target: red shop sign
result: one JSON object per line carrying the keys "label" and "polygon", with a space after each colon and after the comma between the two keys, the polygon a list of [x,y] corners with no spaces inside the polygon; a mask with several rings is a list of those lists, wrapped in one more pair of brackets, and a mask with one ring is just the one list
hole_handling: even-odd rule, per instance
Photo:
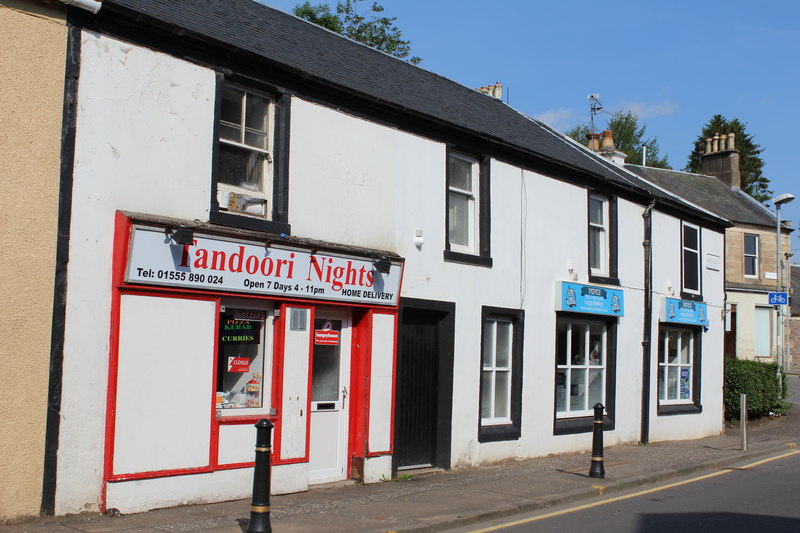
{"label": "red shop sign", "polygon": [[325,329],[315,330],[314,341],[315,345],[332,345],[334,346],[339,344],[339,332],[335,330]]}
{"label": "red shop sign", "polygon": [[232,372],[245,373],[249,372],[250,359],[245,357],[228,357],[228,372]]}

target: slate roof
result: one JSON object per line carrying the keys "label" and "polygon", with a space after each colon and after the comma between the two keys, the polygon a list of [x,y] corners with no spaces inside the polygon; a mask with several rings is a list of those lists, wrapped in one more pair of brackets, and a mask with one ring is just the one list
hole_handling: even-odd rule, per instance
{"label": "slate roof", "polygon": [[735,223],[741,223],[774,227],[776,223],[775,216],[765,207],[750,196],[737,188],[732,188],[715,177],[705,175],[626,164],[626,169],[710,211]]}
{"label": "slate roof", "polygon": [[277,10],[250,0],[105,0],[97,17],[124,17],[171,29],[173,33],[208,41],[221,48],[255,55],[266,64],[329,88],[398,110],[407,115],[432,121],[514,150],[602,182],[608,182],[638,195],[662,197],[669,204],[724,226],[726,222],[695,208],[568,140],[561,134],[499,101],[455,82]]}

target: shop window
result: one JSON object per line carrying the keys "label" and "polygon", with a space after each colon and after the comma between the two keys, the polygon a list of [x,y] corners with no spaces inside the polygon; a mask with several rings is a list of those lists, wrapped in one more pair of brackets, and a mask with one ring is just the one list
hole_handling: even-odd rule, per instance
{"label": "shop window", "polygon": [[701,292],[700,267],[700,234],[699,227],[686,223],[682,223],[682,298],[697,300],[700,296]]}
{"label": "shop window", "polygon": [[258,230],[288,233],[286,206],[288,196],[286,185],[288,151],[287,147],[288,113],[288,97],[277,97],[243,88],[227,83],[220,83],[218,90],[219,95],[216,149],[216,158],[211,215],[211,222]]}
{"label": "shop window", "polygon": [[523,312],[519,310],[509,310],[484,307],[483,314],[480,397],[480,423],[479,440],[482,442],[517,439],[520,435],[522,353],[522,330]]}
{"label": "shop window", "polygon": [[611,198],[590,193],[588,207],[588,249],[590,281],[604,283],[619,284],[617,277],[617,257],[616,218],[616,202]]}
{"label": "shop window", "polygon": [[228,305],[221,308],[218,326],[218,342],[216,403],[221,415],[238,415],[264,411],[269,408],[269,396],[271,368],[270,352],[267,348],[269,335],[269,317],[266,310],[241,308]]}
{"label": "shop window", "polygon": [[615,321],[585,319],[569,316],[562,316],[557,320],[556,341],[555,398],[555,434],[591,431],[593,407],[596,403],[602,403],[606,408],[608,428],[612,427],[614,380],[613,372],[615,356],[614,339]]}
{"label": "shop window", "polygon": [[744,275],[747,277],[758,277],[758,235],[752,234],[744,234]]}
{"label": "shop window", "polygon": [[445,252],[445,260],[491,266],[491,259],[489,253],[489,241],[488,162],[457,152],[447,152],[447,203],[446,208],[447,242]]}
{"label": "shop window", "polygon": [[699,396],[699,346],[700,332],[699,328],[662,326],[659,331],[658,362],[658,390],[659,414],[673,414],[691,412],[698,412],[700,407]]}

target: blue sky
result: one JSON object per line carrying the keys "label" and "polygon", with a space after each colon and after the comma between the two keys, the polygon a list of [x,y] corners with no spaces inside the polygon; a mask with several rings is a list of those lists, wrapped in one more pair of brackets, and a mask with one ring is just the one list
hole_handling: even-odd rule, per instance
{"label": "blue sky", "polygon": [[[647,127],[646,137],[655,137],[673,169],[683,169],[694,141],[714,113],[747,122],[747,131],[763,149],[764,172],[775,195],[790,192],[799,198],[782,208],[782,217],[800,223],[800,171],[794,157],[800,150],[800,4],[797,0],[703,1],[564,0],[558,1],[512,0],[382,0],[386,16],[393,16],[424,68],[473,88],[500,81],[504,86],[504,98],[513,107],[564,131],[589,119],[587,94],[597,92],[606,111],[633,110]],[[266,4],[289,13],[300,0],[261,0]],[[793,236],[794,262],[800,264],[800,230]],[[336,0],[312,1],[336,6]],[[605,126],[605,116],[600,115],[598,125]]]}

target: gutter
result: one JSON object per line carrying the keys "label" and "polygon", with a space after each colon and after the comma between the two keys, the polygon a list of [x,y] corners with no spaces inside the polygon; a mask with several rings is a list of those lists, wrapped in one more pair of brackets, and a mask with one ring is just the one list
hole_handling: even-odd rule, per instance
{"label": "gutter", "polygon": [[58,0],[64,4],[77,7],[88,11],[93,14],[97,14],[100,10],[102,6],[102,0]]}

